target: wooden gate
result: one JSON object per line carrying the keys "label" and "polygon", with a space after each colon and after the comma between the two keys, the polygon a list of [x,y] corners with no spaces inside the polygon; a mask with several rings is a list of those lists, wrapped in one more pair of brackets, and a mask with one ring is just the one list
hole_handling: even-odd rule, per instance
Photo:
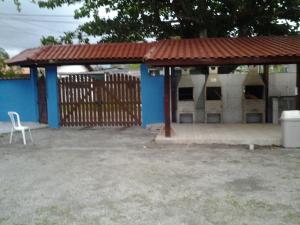
{"label": "wooden gate", "polygon": [[94,78],[90,75],[72,75],[59,79],[60,101],[60,110],[61,126],[85,126],[89,127],[96,126],[120,126],[124,127],[141,125],[141,109],[140,86],[140,82],[139,78],[122,74],[106,75],[104,79],[100,79]]}
{"label": "wooden gate", "polygon": [[47,124],[48,122],[47,105],[46,87],[45,77],[43,76],[41,76],[38,80],[38,98],[39,116],[39,122]]}

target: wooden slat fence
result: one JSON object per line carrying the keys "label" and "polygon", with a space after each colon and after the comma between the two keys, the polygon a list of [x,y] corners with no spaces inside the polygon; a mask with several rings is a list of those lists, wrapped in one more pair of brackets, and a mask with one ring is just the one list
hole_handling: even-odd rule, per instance
{"label": "wooden slat fence", "polygon": [[78,127],[82,126],[86,127],[101,126],[118,126],[122,127],[137,126],[141,126],[141,107],[140,86],[140,82],[139,78],[123,74],[115,74],[111,75],[107,75],[104,80],[96,79],[89,75],[72,75],[59,79],[60,101],[60,110],[61,126],[73,126]]}

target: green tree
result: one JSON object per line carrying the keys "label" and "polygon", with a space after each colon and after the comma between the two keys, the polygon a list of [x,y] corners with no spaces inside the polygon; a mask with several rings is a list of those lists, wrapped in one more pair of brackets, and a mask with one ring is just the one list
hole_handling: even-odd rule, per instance
{"label": "green tree", "polygon": [[53,45],[62,44],[61,40],[57,38],[53,37],[55,36],[49,35],[51,36],[45,36],[47,37],[43,36],[41,39],[41,44],[44,45]]}
{"label": "green tree", "polygon": [[15,76],[21,72],[21,68],[19,67],[7,67],[5,60],[9,59],[9,55],[4,49],[0,47],[0,76],[12,77]]}
{"label": "green tree", "polygon": [[0,47],[0,60],[5,60],[9,58],[9,54],[5,51],[6,50]]}
{"label": "green tree", "polygon": [[4,73],[4,69],[6,65],[5,63],[5,59],[6,61],[9,57],[8,53],[2,48],[0,46],[0,75],[3,75]]}
{"label": "green tree", "polygon": [[[81,7],[73,13],[76,19],[83,18],[88,18],[89,21],[79,26],[77,30],[73,32],[72,36],[81,40],[85,40],[81,37],[88,35],[89,36],[99,37],[99,41],[136,41],[151,38],[161,39],[173,36],[179,36],[185,38],[204,36],[212,37],[233,36],[279,35],[292,34],[298,34],[300,11],[300,0],[95,0],[91,1],[81,0],[39,0],[37,2],[41,8],[46,8],[53,9],[64,4],[75,4],[80,3]],[[100,14],[100,8],[104,8],[107,14],[113,11],[116,15],[113,17],[108,17]]]}
{"label": "green tree", "polygon": [[72,44],[74,39],[76,38],[77,39],[81,42],[84,43],[89,43],[89,39],[87,38],[83,38],[82,36],[82,32],[65,32],[64,35],[61,36],[57,38],[51,35],[49,36],[43,36],[41,39],[41,44],[45,46],[46,45],[50,45],[67,44]]}
{"label": "green tree", "polygon": [[[71,43],[73,39],[77,39],[82,42],[88,42],[87,36],[93,36],[100,39],[98,41],[135,41],[144,40],[148,38],[162,39],[174,36],[179,36],[183,38],[188,38],[204,36],[213,37],[236,36],[282,35],[291,34],[299,34],[300,0],[92,0],[33,0],[42,8],[54,9],[65,4],[69,5],[76,4],[80,5],[79,9],[74,12],[75,19],[86,18],[89,20],[79,26],[75,31],[69,32],[55,40],[50,38],[44,37],[44,42],[48,44],[65,43]],[[20,5],[20,0],[13,0],[19,7]],[[106,16],[112,12],[117,15],[111,17]],[[101,14],[101,8],[106,10],[107,13]]]}

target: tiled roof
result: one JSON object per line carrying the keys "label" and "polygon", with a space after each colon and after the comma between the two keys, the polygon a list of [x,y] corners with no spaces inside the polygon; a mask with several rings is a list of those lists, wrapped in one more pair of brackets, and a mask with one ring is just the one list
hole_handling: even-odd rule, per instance
{"label": "tiled roof", "polygon": [[162,66],[173,65],[200,65],[237,64],[300,63],[300,37],[295,37],[275,36],[273,37],[255,37],[233,38],[200,38],[196,39],[166,40],[150,43],[109,43],[89,45],[63,45],[49,46],[36,49],[26,50],[8,61],[8,64],[13,64],[30,65],[34,63],[39,65],[52,64],[71,64],[130,63],[146,63],[150,65]]}
{"label": "tiled roof", "polygon": [[146,43],[109,43],[107,44],[85,45],[72,45],[52,46],[48,51],[43,54],[40,54],[37,58],[38,61],[46,61],[53,60],[57,62],[64,61],[99,61],[103,61],[107,60],[108,62],[121,61],[141,61],[151,46]]}
{"label": "tiled roof", "polygon": [[300,37],[280,37],[255,37],[233,38],[202,38],[194,39],[172,40],[165,40],[158,43],[156,47],[151,49],[144,57],[145,61],[150,64],[163,65],[179,65],[212,64],[229,64],[243,62],[247,64],[247,62],[268,63],[268,61],[280,60],[287,61],[287,58],[294,59],[300,56]]}
{"label": "tiled roof", "polygon": [[151,43],[102,43],[104,44],[70,45],[54,45],[30,50],[26,50],[22,52],[18,55],[7,61],[8,64],[29,63],[35,62],[37,64],[69,64],[92,63],[134,63],[134,62],[138,63],[143,61],[143,57],[148,51],[152,45]]}
{"label": "tiled roof", "polygon": [[42,48],[37,48],[27,49],[23,51],[17,55],[6,61],[6,63],[11,64],[18,64],[29,63],[33,63],[33,61],[40,52],[42,52],[45,47],[40,47]]}

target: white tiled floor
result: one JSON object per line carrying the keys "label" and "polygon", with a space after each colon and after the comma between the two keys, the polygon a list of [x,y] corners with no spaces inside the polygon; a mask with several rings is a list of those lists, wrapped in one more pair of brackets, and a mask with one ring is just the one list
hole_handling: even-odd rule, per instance
{"label": "white tiled floor", "polygon": [[[9,122],[0,122],[0,134],[9,133],[10,133],[11,129],[11,123]],[[31,129],[35,129],[47,127],[47,124],[42,124],[30,122],[22,122],[20,123],[24,126],[27,126],[31,128]]]}
{"label": "white tiled floor", "polygon": [[165,144],[169,143],[178,144],[221,144],[236,145],[245,144],[247,145],[252,144],[266,146],[274,145],[278,146],[281,145],[281,133],[280,126],[271,124],[172,124],[172,134],[171,138],[166,138],[164,135],[164,129],[162,129],[155,139],[157,143],[161,143]]}

